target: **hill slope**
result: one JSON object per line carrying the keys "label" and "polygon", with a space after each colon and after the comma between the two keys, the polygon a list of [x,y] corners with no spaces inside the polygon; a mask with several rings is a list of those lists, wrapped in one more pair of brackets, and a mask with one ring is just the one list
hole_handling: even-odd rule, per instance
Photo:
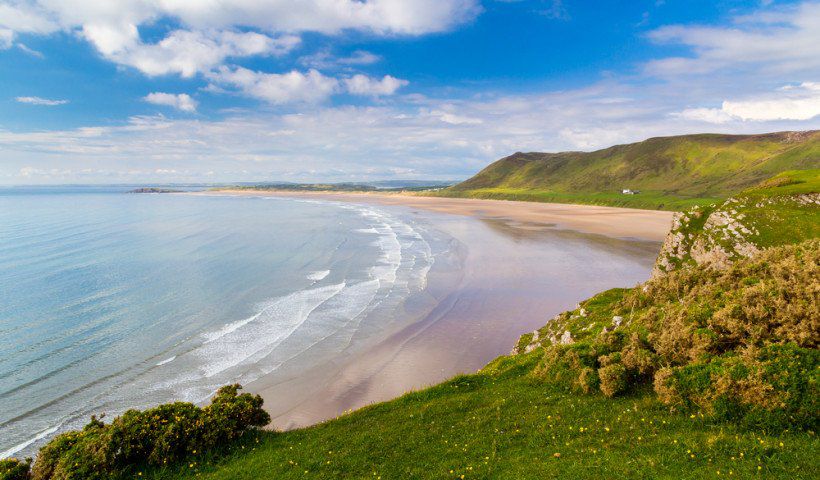
{"label": "hill slope", "polygon": [[[681,210],[691,206],[712,203],[758,183],[783,171],[820,168],[820,131],[786,132],[755,135],[733,135],[703,134],[653,138],[637,143],[615,146],[594,152],[516,153],[493,163],[470,179],[442,191],[438,195],[450,196],[573,203],[585,203],[658,209]],[[625,195],[620,192],[624,189],[641,190],[638,195]]]}

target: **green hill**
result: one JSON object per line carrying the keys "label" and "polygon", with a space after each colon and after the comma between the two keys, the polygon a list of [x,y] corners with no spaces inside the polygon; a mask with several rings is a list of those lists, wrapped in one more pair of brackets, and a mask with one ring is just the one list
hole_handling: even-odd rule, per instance
{"label": "green hill", "polygon": [[[786,132],[755,135],[730,135],[706,134],[653,138],[637,143],[616,146],[592,152],[530,153],[516,153],[493,163],[471,178],[436,194],[446,196],[569,203],[582,203],[657,209],[682,210],[694,205],[704,205],[725,199],[732,194],[752,186],[785,170],[801,170],[820,167],[820,131]],[[623,189],[639,190],[639,194],[629,195],[621,193]]]}

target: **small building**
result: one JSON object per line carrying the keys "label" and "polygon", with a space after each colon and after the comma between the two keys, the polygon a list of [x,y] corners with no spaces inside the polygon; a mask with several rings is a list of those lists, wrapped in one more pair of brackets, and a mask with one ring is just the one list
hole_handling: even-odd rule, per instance
{"label": "small building", "polygon": [[622,194],[629,195],[634,195],[639,193],[641,192],[637,190],[627,189],[623,189],[622,192]]}

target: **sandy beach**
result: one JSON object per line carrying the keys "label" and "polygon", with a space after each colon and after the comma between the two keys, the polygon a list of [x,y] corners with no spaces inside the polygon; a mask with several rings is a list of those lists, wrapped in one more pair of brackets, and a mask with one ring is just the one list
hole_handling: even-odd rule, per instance
{"label": "sandy beach", "polygon": [[654,260],[671,221],[672,213],[590,206],[425,197],[405,195],[224,191],[196,193],[192,195],[230,195],[306,197],[344,202],[376,204],[398,214],[413,215],[454,239],[453,256],[437,260],[425,291],[405,307],[415,319],[383,337],[372,339],[368,347],[306,372],[271,374],[246,386],[250,390],[261,394],[273,419],[273,428],[286,429],[311,425],[372,403],[387,400],[441,381],[456,374],[474,372],[499,355],[508,354],[520,335],[540,327],[552,316],[607,288],[632,286],[648,278]]}
{"label": "sandy beach", "polygon": [[400,206],[456,215],[463,215],[486,219],[500,219],[509,223],[514,222],[558,229],[569,230],[612,237],[662,242],[671,224],[672,212],[584,205],[495,200],[431,197],[408,194],[373,193],[264,191],[239,190],[223,190],[216,192],[202,192],[193,194],[211,194],[321,198],[345,202]]}

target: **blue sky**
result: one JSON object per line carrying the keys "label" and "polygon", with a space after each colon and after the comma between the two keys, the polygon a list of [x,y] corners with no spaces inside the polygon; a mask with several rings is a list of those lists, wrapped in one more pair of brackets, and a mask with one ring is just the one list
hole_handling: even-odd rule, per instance
{"label": "blue sky", "polygon": [[706,132],[747,133],[820,127],[820,1],[755,1],[399,0],[232,0],[121,0],[115,3],[86,0],[0,0],[0,184],[267,181],[340,181],[394,178],[465,178],[496,158],[518,151],[589,150],[660,135]]}

